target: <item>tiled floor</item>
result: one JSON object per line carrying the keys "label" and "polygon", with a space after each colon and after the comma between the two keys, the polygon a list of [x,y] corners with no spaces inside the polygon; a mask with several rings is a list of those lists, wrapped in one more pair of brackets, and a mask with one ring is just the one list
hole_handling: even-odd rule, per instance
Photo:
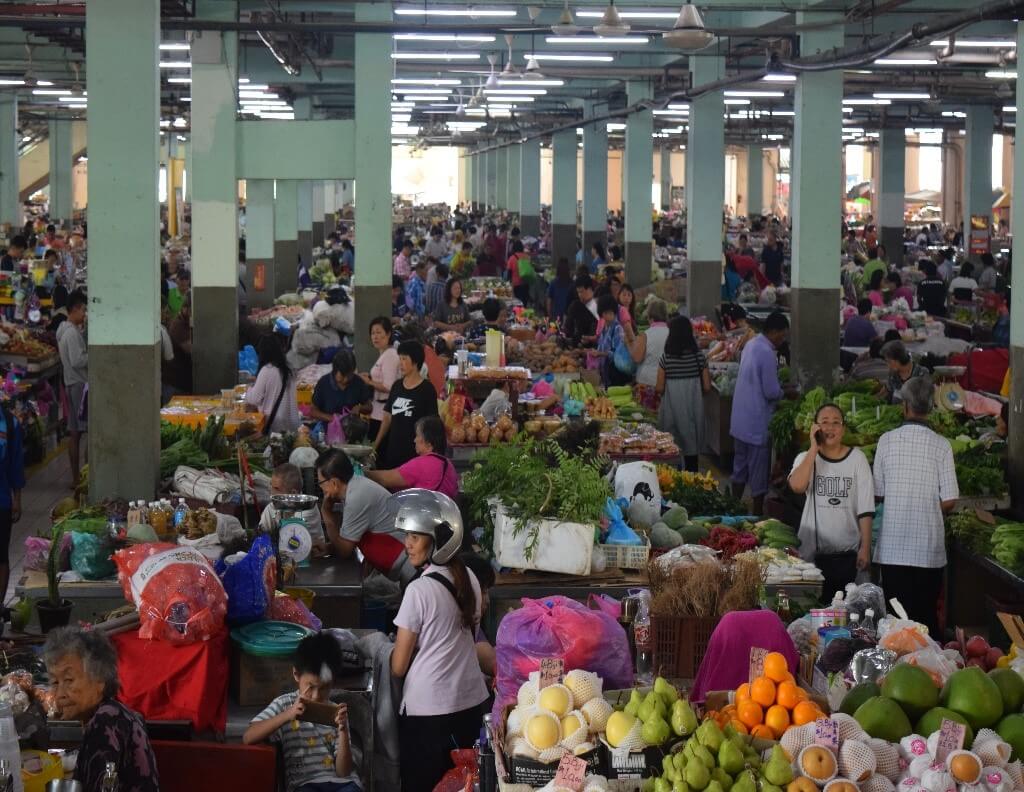
{"label": "tiled floor", "polygon": [[14,526],[9,547],[9,557],[11,565],[10,582],[4,596],[5,603],[13,596],[14,587],[22,575],[26,537],[48,533],[50,525],[50,512],[57,502],[71,494],[70,484],[71,478],[68,457],[63,447],[47,464],[29,472],[27,485],[22,495],[22,519]]}

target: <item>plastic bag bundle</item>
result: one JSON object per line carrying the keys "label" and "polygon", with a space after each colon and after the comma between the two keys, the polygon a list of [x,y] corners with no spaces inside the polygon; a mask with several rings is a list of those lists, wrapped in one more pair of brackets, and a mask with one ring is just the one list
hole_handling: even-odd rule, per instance
{"label": "plastic bag bundle", "polygon": [[[542,658],[562,659],[566,673],[575,669],[584,669],[601,676],[607,689],[620,689],[631,687],[633,683],[632,661],[625,633],[617,622],[605,613],[589,609],[583,604],[564,597],[554,596],[543,600],[522,599],[523,607],[506,615],[499,626],[496,644],[498,663],[496,677],[496,696],[493,712],[495,720],[499,720],[504,708],[517,700],[517,694],[530,673],[538,670]],[[518,703],[528,702],[529,692]]]}
{"label": "plastic bag bundle", "polygon": [[955,658],[960,654],[952,650],[942,650],[929,646],[904,655],[900,658],[898,662],[914,665],[924,670],[931,676],[937,687],[942,688],[958,667]]}
{"label": "plastic bag bundle", "polygon": [[219,560],[215,566],[228,596],[227,618],[231,624],[243,624],[263,619],[269,610],[276,586],[276,560],[269,535],[263,534],[254,541],[250,550],[241,560],[229,566]]}
{"label": "plastic bag bundle", "polygon": [[30,536],[25,539],[24,568],[28,570],[45,571],[47,567],[49,551],[51,543],[49,539],[40,537]]}
{"label": "plastic bag bundle", "polygon": [[269,618],[275,621],[283,621],[301,625],[318,632],[322,629],[322,622],[308,608],[302,601],[281,593],[276,593],[272,600],[269,613]]}
{"label": "plastic bag bundle", "polygon": [[111,577],[115,574],[116,568],[110,557],[112,545],[108,537],[103,537],[88,533],[81,533],[72,531],[71,568],[86,580],[99,580]]}
{"label": "plastic bag bundle", "polygon": [[928,637],[927,627],[914,621],[892,618],[888,618],[879,623],[878,647],[894,651],[900,656],[926,648],[938,646]]}
{"label": "plastic bag bundle", "polygon": [[871,583],[866,583],[857,586],[846,598],[847,609],[851,613],[857,613],[863,622],[865,611],[869,608],[873,610],[876,622],[886,617],[887,612],[884,592],[881,587]]}
{"label": "plastic bag bundle", "polygon": [[457,749],[450,752],[451,757],[454,767],[448,770],[435,786],[433,792],[460,792],[467,788],[473,788],[474,784],[478,779],[476,752],[472,749]]}
{"label": "plastic bag bundle", "polygon": [[128,547],[115,553],[114,558],[124,595],[136,605],[141,619],[140,637],[144,639],[158,639],[181,645],[207,640],[222,629],[227,609],[227,596],[220,580],[207,560],[196,550],[165,543],[152,543]]}

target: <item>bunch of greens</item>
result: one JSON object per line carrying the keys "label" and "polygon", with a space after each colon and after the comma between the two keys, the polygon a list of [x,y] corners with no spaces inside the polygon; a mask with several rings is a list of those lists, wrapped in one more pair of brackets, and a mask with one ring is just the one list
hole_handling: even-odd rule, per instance
{"label": "bunch of greens", "polygon": [[699,482],[689,483],[680,478],[675,481],[670,491],[662,494],[668,499],[683,507],[691,515],[705,516],[720,515],[729,516],[743,514],[747,511],[743,504],[729,493],[723,491],[716,487],[708,487]]}
{"label": "bunch of greens", "polygon": [[957,540],[972,552],[987,555],[990,551],[993,533],[996,527],[995,523],[981,519],[975,511],[967,510],[951,514],[946,520],[946,536],[949,541]]}
{"label": "bunch of greens", "polygon": [[794,430],[797,418],[801,411],[801,402],[786,400],[778,403],[769,423],[769,435],[773,449],[779,456],[791,450],[794,444]]}
{"label": "bunch of greens", "polygon": [[173,475],[178,466],[186,466],[196,468],[205,468],[209,463],[211,458],[191,439],[182,439],[161,450],[160,457],[160,475],[162,479]]}
{"label": "bunch of greens", "polygon": [[982,497],[1000,496],[1006,493],[1007,487],[1002,457],[990,451],[983,445],[979,444],[954,455],[956,475],[961,497]]}
{"label": "bunch of greens", "polygon": [[184,441],[188,441],[205,453],[212,459],[222,459],[230,456],[230,449],[224,433],[225,420],[224,416],[213,416],[208,419],[204,425],[194,428],[162,421],[160,427],[161,449],[166,450]]}
{"label": "bunch of greens", "polygon": [[930,427],[937,433],[949,439],[955,438],[962,432],[962,425],[957,415],[951,411],[940,409],[935,409],[929,414],[928,421]]}

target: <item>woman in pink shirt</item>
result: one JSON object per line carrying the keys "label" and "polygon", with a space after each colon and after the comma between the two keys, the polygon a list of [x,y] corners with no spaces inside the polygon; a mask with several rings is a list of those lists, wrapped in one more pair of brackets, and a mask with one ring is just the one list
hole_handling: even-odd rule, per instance
{"label": "woman in pink shirt", "polygon": [[435,415],[420,418],[415,425],[415,448],[418,455],[397,468],[389,470],[368,471],[365,476],[393,491],[415,488],[432,490],[444,494],[453,499],[457,498],[459,486],[458,475],[452,462],[445,456],[447,445],[445,428],[441,419]]}

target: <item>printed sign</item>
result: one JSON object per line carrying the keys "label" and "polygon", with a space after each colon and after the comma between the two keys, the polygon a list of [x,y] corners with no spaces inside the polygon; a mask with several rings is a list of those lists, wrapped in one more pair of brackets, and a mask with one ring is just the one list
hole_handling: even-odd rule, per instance
{"label": "printed sign", "polygon": [[253,286],[254,290],[260,292],[265,291],[266,287],[266,265],[263,263],[257,263],[253,265]]}
{"label": "printed sign", "polygon": [[752,682],[757,678],[763,675],[764,665],[765,658],[769,652],[766,648],[755,647],[750,648],[748,681]]}
{"label": "printed sign", "polygon": [[965,735],[965,725],[948,719],[943,719],[941,726],[935,755],[936,761],[944,763],[949,754],[962,748],[964,743]]}
{"label": "printed sign", "polygon": [[564,670],[564,661],[559,658],[545,658],[541,660],[540,669],[539,688],[542,689],[552,684],[560,683]]}
{"label": "printed sign", "polygon": [[821,745],[829,748],[834,751],[838,751],[839,743],[838,723],[830,718],[820,718],[815,723],[815,735],[814,740],[815,744]]}
{"label": "printed sign", "polygon": [[554,781],[554,787],[564,787],[579,792],[582,788],[587,769],[587,763],[582,759],[567,753],[562,756],[557,769]]}

